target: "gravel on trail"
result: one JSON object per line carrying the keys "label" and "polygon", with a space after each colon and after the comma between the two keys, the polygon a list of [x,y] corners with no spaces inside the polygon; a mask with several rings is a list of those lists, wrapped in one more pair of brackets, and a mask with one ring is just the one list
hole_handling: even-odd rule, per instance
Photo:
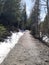
{"label": "gravel on trail", "polygon": [[49,65],[49,47],[48,47],[38,40],[33,38],[33,37],[30,33],[30,31],[25,31],[24,35],[22,36],[18,42],[19,43],[15,45],[15,46],[10,52],[5,59],[0,65]]}

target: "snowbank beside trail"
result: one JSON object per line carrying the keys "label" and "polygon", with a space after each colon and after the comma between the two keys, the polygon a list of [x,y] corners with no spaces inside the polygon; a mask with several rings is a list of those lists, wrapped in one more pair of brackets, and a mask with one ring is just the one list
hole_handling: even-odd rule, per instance
{"label": "snowbank beside trail", "polygon": [[6,38],[4,42],[0,42],[0,64],[1,64],[7,55],[10,51],[15,45],[15,43],[16,45],[19,39],[23,34],[22,32],[18,32],[18,34],[16,31],[15,33],[11,33],[13,34],[9,37],[8,38],[7,40]]}
{"label": "snowbank beside trail", "polygon": [[49,43],[49,38],[45,35],[42,40],[47,43]]}
{"label": "snowbank beside trail", "polygon": [[42,38],[42,42],[43,41],[47,43],[49,43],[49,39],[47,35],[44,35],[43,37],[42,32],[40,32],[40,38]]}

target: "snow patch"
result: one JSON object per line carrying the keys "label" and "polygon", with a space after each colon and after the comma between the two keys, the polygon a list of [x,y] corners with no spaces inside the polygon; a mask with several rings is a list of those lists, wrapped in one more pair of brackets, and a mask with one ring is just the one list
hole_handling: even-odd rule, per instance
{"label": "snow patch", "polygon": [[43,37],[43,41],[47,42],[48,43],[49,43],[49,39],[46,35]]}
{"label": "snow patch", "polygon": [[0,42],[0,64],[1,64],[7,55],[10,51],[15,45],[15,43],[16,45],[18,41],[23,34],[22,32],[18,32],[18,34],[16,31],[15,33],[11,33],[13,34],[9,37],[8,38],[7,40],[6,38],[4,42]]}

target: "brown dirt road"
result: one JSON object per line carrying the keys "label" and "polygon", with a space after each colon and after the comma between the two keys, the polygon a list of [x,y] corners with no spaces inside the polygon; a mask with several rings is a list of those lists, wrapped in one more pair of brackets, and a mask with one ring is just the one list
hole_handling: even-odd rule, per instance
{"label": "brown dirt road", "polygon": [[8,55],[3,62],[3,63],[0,64],[1,65],[49,65],[49,47],[48,47],[42,43],[38,40],[33,38],[30,33],[30,31],[25,31],[24,35],[21,37],[18,43],[18,44],[15,45],[15,46]]}

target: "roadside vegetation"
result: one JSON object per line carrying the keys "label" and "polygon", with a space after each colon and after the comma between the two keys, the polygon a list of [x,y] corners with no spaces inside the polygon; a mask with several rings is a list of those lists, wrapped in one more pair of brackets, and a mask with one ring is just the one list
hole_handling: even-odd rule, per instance
{"label": "roadside vegetation", "polygon": [[12,34],[2,25],[0,25],[0,41],[4,41],[5,37],[6,39],[8,35],[9,36]]}
{"label": "roadside vegetation", "polygon": [[[4,39],[7,38],[7,36],[11,35],[11,33],[10,33],[11,31],[14,32],[15,31],[15,32],[19,32],[19,29],[25,30],[26,29],[26,19],[27,19],[27,15],[26,15],[26,4],[23,4],[21,3],[21,0],[0,0],[0,41],[3,41]],[[22,5],[21,5],[22,4]]]}

